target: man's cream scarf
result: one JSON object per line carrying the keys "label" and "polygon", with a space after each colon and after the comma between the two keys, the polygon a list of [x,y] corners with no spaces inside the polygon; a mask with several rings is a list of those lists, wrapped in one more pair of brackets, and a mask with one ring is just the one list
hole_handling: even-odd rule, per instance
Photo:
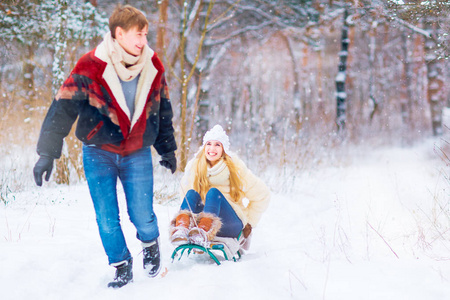
{"label": "man's cream scarf", "polygon": [[108,55],[110,58],[115,70],[119,77],[123,81],[128,81],[132,80],[139,75],[143,68],[147,59],[148,54],[149,56],[149,51],[148,47],[143,47],[143,50],[140,56],[134,56],[127,53],[120,45],[117,40],[113,39],[110,32],[104,36],[104,41]]}

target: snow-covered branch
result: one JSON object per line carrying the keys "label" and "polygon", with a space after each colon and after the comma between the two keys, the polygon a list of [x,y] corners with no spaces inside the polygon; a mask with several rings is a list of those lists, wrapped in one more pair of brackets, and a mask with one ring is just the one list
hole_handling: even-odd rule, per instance
{"label": "snow-covered branch", "polygon": [[226,36],[226,37],[214,40],[209,40],[205,41],[204,45],[207,46],[213,46],[217,45],[222,44],[242,34],[247,32],[260,30],[264,28],[273,24],[274,23],[270,21],[266,21],[257,25],[250,25],[240,29],[232,32]]}
{"label": "snow-covered branch", "polygon": [[431,38],[431,34],[425,30],[422,29],[416,26],[405,21],[400,18],[393,16],[387,16],[387,18],[389,18],[395,21],[401,25],[411,30],[424,36],[428,38]]}

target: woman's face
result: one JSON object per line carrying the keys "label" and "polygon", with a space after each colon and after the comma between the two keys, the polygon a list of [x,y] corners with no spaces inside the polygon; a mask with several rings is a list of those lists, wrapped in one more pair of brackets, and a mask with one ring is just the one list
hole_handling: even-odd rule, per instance
{"label": "woman's face", "polygon": [[213,167],[216,163],[217,163],[222,156],[223,152],[223,147],[221,142],[212,140],[213,141],[208,141],[205,145],[205,155],[207,159]]}

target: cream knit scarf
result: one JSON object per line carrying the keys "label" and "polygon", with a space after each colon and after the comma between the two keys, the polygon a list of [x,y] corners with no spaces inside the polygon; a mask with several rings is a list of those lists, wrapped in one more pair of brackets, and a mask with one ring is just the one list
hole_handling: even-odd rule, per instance
{"label": "cream knit scarf", "polygon": [[215,176],[219,174],[227,167],[224,160],[221,158],[215,165],[211,167],[207,166],[207,175],[210,176]]}
{"label": "cream knit scarf", "polygon": [[229,179],[230,173],[228,168],[224,160],[222,159],[218,162],[212,167],[211,168],[207,167],[207,173],[208,179],[211,185],[216,186],[220,185],[221,186],[225,186],[229,185]]}
{"label": "cream knit scarf", "polygon": [[116,40],[112,38],[111,34],[110,32],[105,35],[104,40],[106,47],[107,52],[109,56],[117,74],[122,81],[129,81],[134,79],[142,70],[149,54],[149,47],[144,47],[142,52],[140,56],[134,56],[127,53],[120,45]]}

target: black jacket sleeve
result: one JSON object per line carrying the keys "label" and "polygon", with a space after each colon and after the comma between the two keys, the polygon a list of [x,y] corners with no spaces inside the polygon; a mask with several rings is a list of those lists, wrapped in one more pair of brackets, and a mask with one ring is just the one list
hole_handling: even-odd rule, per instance
{"label": "black jacket sleeve", "polygon": [[39,139],[37,145],[37,154],[48,156],[56,159],[60,158],[63,144],[63,139],[69,134],[73,124],[77,118],[79,109],[79,101],[75,101],[67,99],[60,99],[58,100],[54,99],[48,111],[41,128]]}
{"label": "black jacket sleeve", "polygon": [[163,155],[168,153],[173,152],[177,149],[176,140],[175,142],[173,123],[172,125],[173,112],[170,99],[169,98],[168,86],[167,85],[164,74],[162,75],[161,82],[160,94],[159,131],[154,146],[159,155]]}

